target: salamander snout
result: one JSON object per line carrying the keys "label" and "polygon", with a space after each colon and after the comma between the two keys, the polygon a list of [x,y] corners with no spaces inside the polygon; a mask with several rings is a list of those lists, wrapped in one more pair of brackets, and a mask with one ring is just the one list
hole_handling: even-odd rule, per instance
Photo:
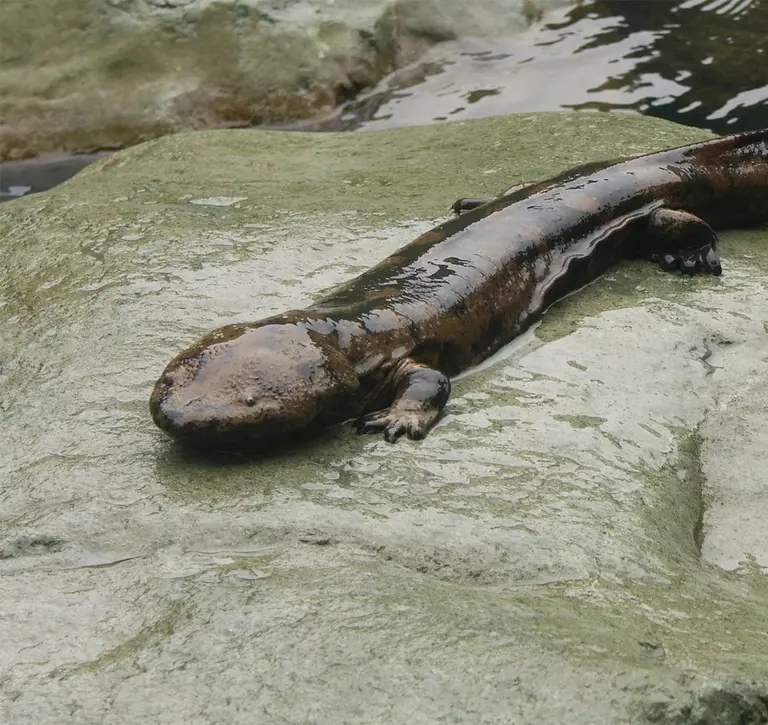
{"label": "salamander snout", "polygon": [[275,439],[319,425],[337,422],[332,416],[350,417],[344,414],[359,385],[358,377],[341,353],[328,343],[326,337],[295,323],[257,326],[231,325],[215,331],[171,361],[155,385],[150,401],[150,410],[155,424],[177,440],[193,444],[218,447],[240,446]]}

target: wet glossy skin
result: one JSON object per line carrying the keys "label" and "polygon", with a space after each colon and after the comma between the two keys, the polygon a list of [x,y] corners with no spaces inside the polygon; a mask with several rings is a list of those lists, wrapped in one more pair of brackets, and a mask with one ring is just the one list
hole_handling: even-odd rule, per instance
{"label": "wet glossy skin", "polygon": [[230,325],[213,332],[172,360],[158,382],[149,403],[154,420],[162,429],[180,440],[223,446],[285,440],[296,433],[386,409],[362,424],[362,428],[382,428],[390,441],[405,433],[415,438],[424,436],[449,397],[450,385],[446,378],[479,362],[531,325],[556,299],[596,278],[618,259],[629,255],[649,257],[667,267],[720,274],[716,241],[710,227],[688,214],[667,210],[685,210],[718,228],[768,224],[768,131],[758,131],[622,161],[591,164],[507,194],[436,227],[313,306],[246,325]]}

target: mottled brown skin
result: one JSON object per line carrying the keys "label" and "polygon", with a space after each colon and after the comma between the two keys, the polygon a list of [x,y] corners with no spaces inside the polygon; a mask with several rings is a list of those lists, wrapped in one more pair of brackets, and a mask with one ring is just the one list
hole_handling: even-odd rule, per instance
{"label": "mottled brown skin", "polygon": [[718,243],[712,228],[757,226],[768,223],[768,131],[756,131],[626,160],[588,164],[543,182],[517,186],[491,201],[458,201],[455,210],[468,210],[433,229],[311,307],[248,324],[232,324],[216,330],[172,360],[155,386],[149,406],[156,424],[178,440],[215,446],[274,444],[301,433],[356,417],[360,431],[383,430],[387,440],[424,437],[451,395],[449,377],[475,365],[530,326],[557,299],[591,281],[624,256],[644,256],[673,271],[721,274]]}

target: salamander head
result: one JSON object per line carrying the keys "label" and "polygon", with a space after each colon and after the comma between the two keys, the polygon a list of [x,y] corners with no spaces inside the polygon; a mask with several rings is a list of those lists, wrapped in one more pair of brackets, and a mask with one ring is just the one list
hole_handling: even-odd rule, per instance
{"label": "salamander head", "polygon": [[230,325],[215,331],[171,361],[156,384],[150,400],[150,409],[155,423],[174,438],[198,444],[224,447],[275,439],[313,427],[339,422],[355,415],[356,395],[359,385],[358,377],[344,356],[324,334],[309,330],[298,323],[258,325]]}

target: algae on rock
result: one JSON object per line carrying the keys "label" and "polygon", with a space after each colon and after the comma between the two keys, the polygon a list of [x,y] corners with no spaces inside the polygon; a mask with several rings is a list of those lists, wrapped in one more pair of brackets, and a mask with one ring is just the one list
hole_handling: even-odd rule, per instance
{"label": "algae on rock", "polygon": [[166,137],[113,155],[49,192],[10,202],[0,209],[0,577],[0,718],[3,722],[198,723],[306,722],[689,723],[761,721],[768,691],[767,559],[758,539],[747,537],[749,561],[729,572],[701,561],[701,543],[712,561],[724,533],[706,513],[728,466],[710,467],[711,455],[739,456],[738,428],[711,430],[714,421],[747,391],[765,402],[764,324],[768,317],[766,230],[724,233],[724,277],[682,279],[639,261],[622,263],[598,282],[551,309],[539,327],[457,382],[447,416],[425,441],[390,445],[342,427],[263,459],[201,458],[178,449],[153,426],[146,408],[151,385],[172,355],[210,328],[305,305],[323,290],[367,268],[432,225],[458,196],[485,195],[593,159],[638,153],[705,138],[705,133],[650,119],[619,115],[531,114],[432,127],[343,135],[214,130]]}

